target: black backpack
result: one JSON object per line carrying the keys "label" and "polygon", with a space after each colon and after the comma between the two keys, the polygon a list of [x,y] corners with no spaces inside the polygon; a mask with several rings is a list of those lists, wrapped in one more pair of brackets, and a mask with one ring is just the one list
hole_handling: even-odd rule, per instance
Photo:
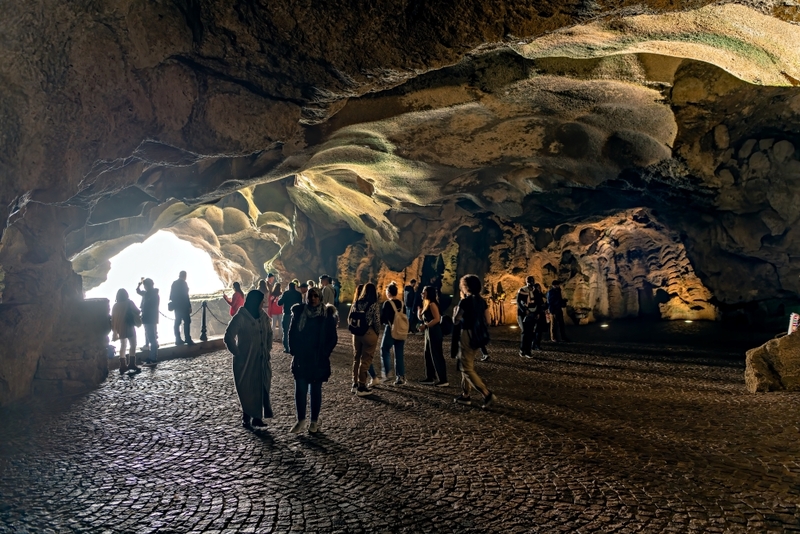
{"label": "black backpack", "polygon": [[367,321],[367,317],[366,310],[360,310],[355,303],[348,316],[348,328],[351,333],[356,336],[362,336],[366,334],[369,328]]}

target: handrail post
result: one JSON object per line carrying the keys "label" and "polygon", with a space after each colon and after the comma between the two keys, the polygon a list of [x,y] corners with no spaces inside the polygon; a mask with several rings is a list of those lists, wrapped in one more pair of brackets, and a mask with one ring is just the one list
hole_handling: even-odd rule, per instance
{"label": "handrail post", "polygon": [[203,343],[208,340],[207,331],[206,314],[207,306],[207,302],[203,300],[202,305],[202,314],[201,331],[200,339]]}

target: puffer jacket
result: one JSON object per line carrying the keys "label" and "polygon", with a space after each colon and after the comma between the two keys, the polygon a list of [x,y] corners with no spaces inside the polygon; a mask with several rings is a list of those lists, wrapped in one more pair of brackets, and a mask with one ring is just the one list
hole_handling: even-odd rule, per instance
{"label": "puffer jacket", "polygon": [[330,355],[338,342],[337,326],[338,318],[335,307],[329,305],[325,307],[325,312],[320,316],[307,320],[303,330],[299,331],[299,319],[305,309],[306,304],[297,304],[291,308],[291,320],[289,330],[289,352],[293,355],[291,368],[293,375],[297,378],[311,382],[322,381],[327,381],[331,375]]}

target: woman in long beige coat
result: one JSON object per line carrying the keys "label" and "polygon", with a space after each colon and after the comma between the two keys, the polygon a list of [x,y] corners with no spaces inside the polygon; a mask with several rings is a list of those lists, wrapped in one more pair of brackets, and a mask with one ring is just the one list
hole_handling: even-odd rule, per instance
{"label": "woman in long beige coat", "polygon": [[272,331],[269,316],[260,308],[265,295],[257,290],[252,290],[247,295],[244,306],[239,309],[228,325],[224,338],[225,345],[233,355],[233,370],[236,389],[243,410],[242,423],[245,427],[264,427],[262,419],[273,417],[269,396],[272,375],[270,359],[270,349],[272,342]]}

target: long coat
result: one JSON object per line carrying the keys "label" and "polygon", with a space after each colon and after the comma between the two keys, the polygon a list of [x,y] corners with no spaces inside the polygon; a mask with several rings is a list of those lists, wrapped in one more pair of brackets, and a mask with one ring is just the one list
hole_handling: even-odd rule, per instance
{"label": "long coat", "polygon": [[270,350],[272,343],[272,331],[269,317],[262,313],[258,319],[253,318],[249,311],[242,306],[231,320],[226,330],[224,338],[225,345],[233,355],[233,369],[235,384],[243,412],[249,416],[257,418],[272,418],[272,412],[269,396],[272,375]]}

